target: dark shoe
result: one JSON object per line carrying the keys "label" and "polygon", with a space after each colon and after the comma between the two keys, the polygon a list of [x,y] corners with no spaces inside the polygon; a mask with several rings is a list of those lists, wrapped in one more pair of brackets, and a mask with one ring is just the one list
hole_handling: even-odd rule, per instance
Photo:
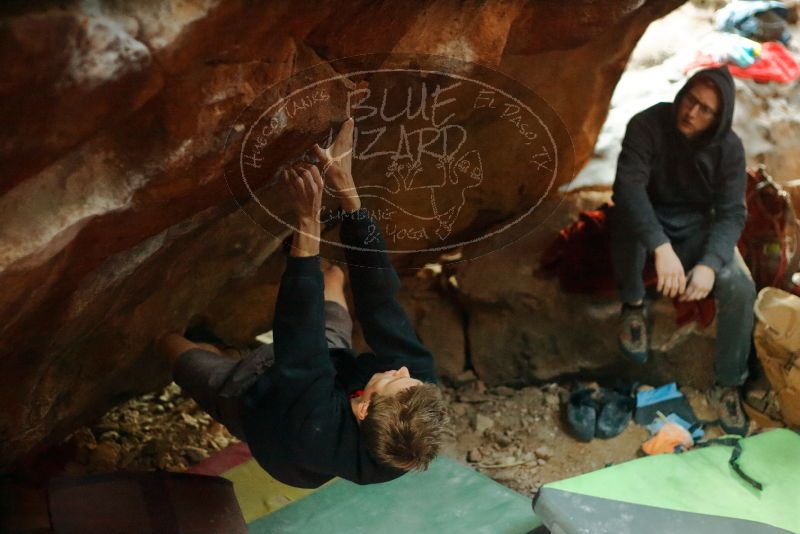
{"label": "dark shoe", "polygon": [[738,387],[722,387],[718,386],[712,390],[711,397],[712,403],[716,409],[720,426],[726,433],[744,436],[747,434],[749,423],[742,407],[740,391]]}
{"label": "dark shoe", "polygon": [[599,438],[607,439],[617,436],[627,427],[631,420],[635,407],[635,401],[632,397],[623,395],[615,391],[602,388],[599,403],[601,406],[597,418],[595,436]]}
{"label": "dark shoe", "polygon": [[643,364],[647,361],[648,355],[648,343],[644,305],[634,306],[623,304],[620,323],[619,339],[620,347],[624,355],[630,360],[637,364]]}
{"label": "dark shoe", "polygon": [[567,406],[567,420],[575,436],[581,441],[588,442],[594,438],[595,434],[598,407],[598,403],[593,397],[594,389],[581,389],[571,394]]}

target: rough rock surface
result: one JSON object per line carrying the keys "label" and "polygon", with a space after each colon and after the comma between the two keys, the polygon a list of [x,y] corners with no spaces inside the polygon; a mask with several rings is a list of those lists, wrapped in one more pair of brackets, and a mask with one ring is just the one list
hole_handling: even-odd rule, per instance
{"label": "rough rock surface", "polygon": [[[311,65],[344,56],[375,51],[418,52],[449,55],[491,65],[519,79],[550,101],[574,137],[578,167],[588,159],[614,87],[634,44],[650,22],[680,4],[681,0],[545,2],[319,3],[305,7],[286,1],[263,3],[212,0],[162,1],[142,3],[65,2],[4,6],[0,15],[0,109],[5,127],[0,134],[0,157],[4,174],[0,187],[0,332],[0,465],[6,466],[60,438],[127,397],[163,386],[169,379],[165,364],[153,358],[152,341],[164,331],[181,330],[191,321],[207,320],[232,339],[245,339],[268,326],[280,260],[269,259],[280,245],[237,209],[222,177],[224,139],[236,115],[262,90]],[[509,217],[511,203],[497,206],[497,216]],[[331,117],[318,117],[317,134]],[[284,146],[277,146],[277,157],[290,157]]]}
{"label": "rough rock surface", "polygon": [[[530,235],[503,249],[474,261],[445,264],[440,279],[440,288],[446,282],[450,290],[438,293],[452,303],[462,317],[462,331],[466,339],[464,361],[468,361],[477,376],[488,385],[511,384],[517,386],[551,380],[565,376],[618,376],[646,383],[658,384],[675,380],[682,384],[702,388],[713,384],[713,360],[715,325],[703,329],[693,322],[677,329],[674,308],[668,298],[655,299],[649,309],[651,358],[644,367],[632,365],[621,357],[616,338],[620,304],[610,297],[567,293],[562,290],[557,279],[546,275],[539,269],[542,251],[560,228],[574,221],[580,211],[595,208],[609,199],[609,192],[584,192],[565,196],[560,207],[549,220]],[[452,342],[453,336],[425,336],[426,332],[439,332],[452,327],[446,318],[433,327],[429,324],[419,333],[435,355],[450,354],[456,349]],[[436,300],[436,307],[428,306],[429,316],[442,306],[441,300]],[[424,307],[428,300],[416,299],[416,307]]]}
{"label": "rough rock surface", "polygon": [[464,370],[467,364],[466,357],[466,340],[464,335],[465,329],[463,312],[449,296],[451,292],[446,280],[439,274],[423,268],[416,277],[404,277],[402,290],[399,295],[400,300],[413,322],[419,336],[434,354],[439,375],[454,381]]}

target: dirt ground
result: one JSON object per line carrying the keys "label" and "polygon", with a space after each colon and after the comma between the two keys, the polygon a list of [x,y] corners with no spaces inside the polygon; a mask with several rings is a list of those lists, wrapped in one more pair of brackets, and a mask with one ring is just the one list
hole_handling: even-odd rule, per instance
{"label": "dirt ground", "polygon": [[560,384],[550,384],[543,387],[527,387],[517,390],[502,386],[488,390],[477,381],[448,392],[452,399],[453,424],[456,438],[446,449],[446,454],[469,465],[504,485],[526,495],[533,495],[542,484],[587,472],[635,458],[640,445],[647,437],[647,431],[632,423],[621,435],[609,440],[594,440],[587,444],[569,436],[561,405],[570,393]]}
{"label": "dirt ground", "polygon": [[[606,440],[596,439],[589,443],[582,443],[569,435],[562,413],[562,406],[569,394],[567,387],[556,383],[519,389],[505,387],[487,388],[468,371],[458,387],[444,387],[444,394],[451,406],[453,434],[446,444],[443,454],[474,468],[508,487],[531,497],[542,484],[631,460],[640,455],[640,446],[648,437],[648,431],[632,422],[620,436]],[[71,455],[65,469],[69,474],[80,474],[120,470],[143,471],[159,469],[179,472],[237,440],[181,392],[177,385],[172,384],[160,392],[135,398],[113,409],[93,425],[79,429],[66,442]],[[704,395],[698,391],[683,389],[698,416],[705,419],[713,418]]]}
{"label": "dirt ground", "polygon": [[[644,454],[639,449],[650,436],[647,430],[632,421],[620,435],[610,439],[595,439],[588,443],[579,441],[570,435],[564,412],[564,404],[569,396],[569,389],[563,385],[554,383],[538,387],[525,387],[517,390],[502,386],[488,389],[478,380],[454,389],[445,390],[451,401],[455,441],[447,446],[445,454],[466,463],[495,480],[523,494],[532,496],[542,484],[593,471],[603,467],[628,461]],[[704,393],[688,388],[682,388],[699,418],[707,420],[716,419]],[[709,436],[719,435],[718,429],[712,427],[706,430]]]}

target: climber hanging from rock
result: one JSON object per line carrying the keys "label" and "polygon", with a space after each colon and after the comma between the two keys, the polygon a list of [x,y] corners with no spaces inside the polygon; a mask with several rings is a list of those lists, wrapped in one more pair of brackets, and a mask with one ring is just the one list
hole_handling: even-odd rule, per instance
{"label": "climber hanging from rock", "polygon": [[[171,362],[175,381],[216,419],[226,425],[233,434],[246,441],[259,464],[276,479],[292,486],[314,488],[337,476],[363,485],[391,480],[410,470],[424,470],[437,454],[446,428],[447,409],[437,386],[433,357],[420,341],[395,295],[401,285],[379,230],[362,205],[351,173],[353,123],[348,119],[330,148],[313,147],[322,167],[300,162],[284,172],[284,185],[290,191],[297,224],[275,307],[274,342],[256,349],[238,361],[222,354],[215,346],[190,341],[180,334],[167,334],[159,340],[159,349]],[[356,317],[373,352],[356,355],[351,344],[352,322],[344,295],[345,273],[335,265],[321,271],[319,253],[321,200],[324,188],[332,188],[340,199],[341,239],[345,247]]]}

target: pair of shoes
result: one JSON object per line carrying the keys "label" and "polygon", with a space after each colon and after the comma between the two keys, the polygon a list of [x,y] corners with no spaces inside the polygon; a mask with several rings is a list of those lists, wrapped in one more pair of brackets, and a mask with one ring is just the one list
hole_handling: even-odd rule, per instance
{"label": "pair of shoes", "polygon": [[621,433],[628,425],[631,420],[635,406],[635,401],[632,397],[607,388],[583,388],[571,393],[567,406],[567,419],[575,435],[579,440],[587,442],[596,437],[606,439],[613,437]]}
{"label": "pair of shoes", "polygon": [[717,412],[719,425],[726,433],[744,436],[748,433],[749,422],[742,406],[741,394],[738,387],[732,386],[727,387],[723,386],[716,386],[711,392],[710,399]]}
{"label": "pair of shoes", "polygon": [[621,310],[619,337],[619,342],[622,353],[630,360],[635,363],[640,365],[645,363],[648,358],[648,342],[645,311],[644,304],[638,305],[632,305],[624,303]]}

